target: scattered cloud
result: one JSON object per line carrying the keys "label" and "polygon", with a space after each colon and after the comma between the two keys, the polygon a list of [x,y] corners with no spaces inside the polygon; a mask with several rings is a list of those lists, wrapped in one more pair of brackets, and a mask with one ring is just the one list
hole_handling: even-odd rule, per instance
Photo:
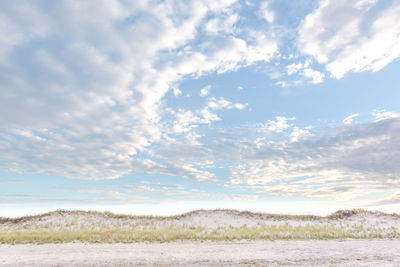
{"label": "scattered cloud", "polygon": [[354,118],[358,117],[360,115],[359,113],[355,113],[353,114],[352,114],[348,116],[344,119],[343,118],[343,123],[346,124],[351,124],[353,122]]}
{"label": "scattered cloud", "polygon": [[314,70],[310,68],[305,68],[303,71],[304,76],[310,79],[311,79],[311,83],[315,84],[322,83],[325,76],[326,75],[316,70]]}
{"label": "scattered cloud", "polygon": [[400,118],[400,113],[387,111],[383,110],[379,110],[372,113],[375,118],[375,121],[378,122],[384,120],[391,119]]}
{"label": "scattered cloud", "polygon": [[[163,169],[156,167],[153,171],[165,173],[180,173],[186,177],[199,180],[219,178],[208,176],[213,174],[219,164],[228,162],[229,178],[225,183],[227,187],[238,186],[259,194],[298,195],[309,197],[322,197],[334,199],[340,201],[355,200],[372,193],[382,193],[398,187],[399,183],[400,170],[396,160],[400,156],[399,151],[400,122],[398,117],[371,121],[363,123],[352,123],[318,130],[311,127],[298,125],[293,117],[280,117],[263,124],[250,125],[246,127],[236,127],[228,129],[210,128],[203,132],[201,126],[192,130],[203,134],[198,143],[189,144],[185,141],[179,140],[166,146],[154,148],[152,153],[157,156],[159,162],[165,162]],[[207,173],[197,173],[196,169]],[[181,168],[181,166],[190,166],[190,168]]]}
{"label": "scattered cloud", "polygon": [[[228,74],[240,69],[265,74],[263,68],[274,68],[263,78],[274,80],[276,86],[287,87],[306,83],[319,84],[328,76],[339,79],[350,72],[377,71],[400,57],[400,3],[395,1],[356,0],[351,2],[343,0],[322,0],[293,30],[278,24],[280,18],[272,1],[257,3],[232,0],[160,1],[59,1],[56,6],[40,1],[0,2],[0,155],[0,169],[23,173],[29,172],[87,179],[113,179],[134,173],[160,174],[245,188],[244,192],[228,194],[191,191],[181,185],[151,184],[122,185],[108,188],[81,188],[79,192],[94,195],[106,192],[95,201],[147,202],[152,200],[134,193],[193,198],[209,197],[228,200],[256,200],[263,194],[297,195],[351,200],[370,193],[380,193],[399,186],[400,168],[400,114],[394,111],[379,110],[372,112],[372,120],[361,123],[353,120],[361,114],[355,112],[342,120],[343,124],[322,128],[305,125],[292,116],[268,117],[258,114],[247,124],[223,120],[227,113],[251,108],[242,91],[244,87],[255,88],[251,80],[244,81]],[[223,72],[233,79],[228,94],[216,96],[212,79]],[[197,92],[183,86],[185,81],[195,82],[203,78],[207,85]],[[375,205],[398,204],[398,193],[376,201]],[[0,199],[3,203],[8,199],[33,200],[33,195],[10,195]],[[271,104],[271,114],[288,114]],[[255,10],[256,17],[248,17],[248,10]],[[7,179],[0,182],[11,184],[19,180]],[[40,201],[52,199],[39,196]],[[217,93],[225,93],[223,86]],[[222,179],[219,170],[226,173]]]}
{"label": "scattered cloud", "polygon": [[299,72],[300,70],[304,68],[303,64],[299,63],[293,63],[291,64],[286,67],[287,69],[287,73],[288,75],[292,75]]}
{"label": "scattered cloud", "polygon": [[288,122],[291,121],[295,120],[295,118],[293,117],[289,118],[281,116],[277,116],[275,121],[271,120],[268,120],[265,126],[266,126],[267,130],[273,132],[279,133],[289,128],[290,126]]}
{"label": "scattered cloud", "polygon": [[271,23],[273,23],[275,18],[275,13],[271,10],[269,6],[271,2],[272,1],[265,1],[260,4],[259,15],[268,22]]}
{"label": "scattered cloud", "polygon": [[203,87],[200,91],[200,96],[204,97],[208,95],[209,95],[211,87],[211,85],[210,85]]}
{"label": "scattered cloud", "polygon": [[335,129],[330,128],[328,132],[308,132],[303,139],[275,142],[257,147],[253,155],[247,155],[247,161],[242,157],[242,163],[231,168],[232,176],[231,184],[260,185],[260,191],[279,194],[297,194],[309,196],[342,197],[356,198],[361,196],[363,192],[383,192],[398,185],[398,178],[400,174],[400,170],[396,160],[399,156],[399,142],[400,122],[398,117],[358,124],[347,124],[344,128],[339,126]]}
{"label": "scattered cloud", "polygon": [[322,72],[315,70],[310,67],[311,61],[312,60],[307,60],[306,62],[302,63],[293,63],[287,66],[286,69],[288,75],[290,76],[296,74],[306,78],[308,82],[315,84],[322,83],[325,76]]}
{"label": "scattered cloud", "polygon": [[172,88],[174,96],[178,96],[182,94],[182,91],[178,88],[174,87]]}
{"label": "scattered cloud", "polygon": [[306,16],[299,28],[298,39],[298,46],[301,53],[312,56],[319,64],[324,64],[331,77],[338,78],[342,78],[347,72],[378,71],[396,59],[400,57],[400,27],[397,22],[400,18],[400,3],[397,1],[392,1],[384,2],[380,1],[360,0],[351,2],[344,0],[323,0],[315,10]]}
{"label": "scattered cloud", "polygon": [[246,106],[245,104],[237,103],[233,103],[223,98],[216,99],[215,97],[210,97],[212,98],[209,98],[207,103],[207,107],[211,109],[223,109],[221,108],[230,109],[238,109],[240,110],[245,108]]}
{"label": "scattered cloud", "polygon": [[[76,3],[62,0],[58,5],[46,5],[40,1],[21,4],[6,1],[1,3],[0,29],[6,38],[0,38],[0,104],[1,168],[21,172],[36,172],[91,179],[107,179],[116,178],[135,171],[137,155],[146,151],[151,145],[169,143],[171,129],[164,126],[173,124],[176,133],[187,133],[195,123],[208,123],[222,119],[211,110],[222,109],[243,109],[246,105],[232,103],[224,99],[209,98],[208,105],[199,111],[179,111],[171,118],[163,99],[169,90],[177,97],[183,92],[175,86],[185,77],[199,77],[206,74],[233,71],[261,61],[265,62],[276,56],[278,49],[276,40],[260,29],[247,34],[235,24],[241,19],[237,12],[237,3],[233,0],[179,2],[173,1],[140,1],[132,3],[114,0],[108,1]],[[194,172],[191,166],[186,166],[183,171]]]}
{"label": "scattered cloud", "polygon": [[229,12],[225,12],[221,16],[210,19],[205,25],[205,30],[206,32],[211,34],[228,33],[234,33],[235,31],[235,24],[239,19],[239,15],[234,13]]}

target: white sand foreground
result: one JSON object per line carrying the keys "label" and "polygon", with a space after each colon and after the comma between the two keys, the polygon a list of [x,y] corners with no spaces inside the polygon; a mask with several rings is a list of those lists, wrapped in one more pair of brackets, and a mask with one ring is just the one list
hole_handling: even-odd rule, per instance
{"label": "white sand foreground", "polygon": [[385,266],[400,266],[400,239],[379,239],[373,240],[322,240],[270,241],[200,242],[186,241],[166,243],[99,244],[68,243],[64,244],[24,245],[0,245],[0,266],[239,266]]}

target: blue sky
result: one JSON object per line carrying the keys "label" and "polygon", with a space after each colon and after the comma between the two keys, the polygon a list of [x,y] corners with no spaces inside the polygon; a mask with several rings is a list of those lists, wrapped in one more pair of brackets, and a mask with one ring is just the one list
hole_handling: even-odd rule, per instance
{"label": "blue sky", "polygon": [[58,209],[91,209],[140,214],[172,214],[199,208],[233,208],[267,212],[327,214],[338,209],[357,208],[400,211],[400,93],[398,89],[400,68],[400,3],[394,0],[250,1],[223,0],[163,1],[6,1],[0,3],[0,216],[16,216]]}

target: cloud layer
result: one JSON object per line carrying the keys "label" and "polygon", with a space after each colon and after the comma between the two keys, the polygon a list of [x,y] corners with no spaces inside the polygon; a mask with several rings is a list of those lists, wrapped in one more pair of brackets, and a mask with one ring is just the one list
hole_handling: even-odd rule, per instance
{"label": "cloud layer", "polygon": [[318,8],[308,15],[300,25],[298,41],[299,48],[302,53],[309,55],[319,63],[324,64],[331,77],[338,78],[342,78],[347,72],[359,72],[369,70],[374,72],[381,69],[394,60],[400,57],[400,27],[398,22],[400,18],[400,3],[396,1],[359,0],[350,2],[345,0],[322,0]]}
{"label": "cloud layer", "polygon": [[[135,170],[136,162],[135,156],[154,142],[163,142],[171,131],[165,129],[165,116],[170,116],[161,100],[177,81],[188,75],[198,76],[212,72],[226,72],[261,61],[268,61],[277,51],[276,42],[260,30],[255,37],[242,38],[234,33],[246,30],[234,28],[237,18],[234,0],[216,1],[191,1],[187,3],[176,1],[153,2],[149,1],[104,1],[94,3],[83,1],[74,2],[62,1],[50,5],[45,1],[2,2],[0,22],[2,26],[0,77],[0,127],[2,154],[1,167],[5,169],[50,173],[81,178],[115,178]],[[212,110],[223,108],[243,108],[242,104],[234,104],[222,99],[210,99],[209,105],[202,110],[202,118],[194,119],[206,124],[219,118]],[[182,120],[181,112],[175,109],[176,122]],[[179,89],[174,88],[174,94],[179,95]]]}
{"label": "cloud layer", "polygon": [[[21,172],[43,173],[85,179],[112,179],[133,173],[152,173],[179,176],[197,181],[213,181],[230,188],[242,188],[256,194],[260,193],[353,199],[368,193],[380,192],[399,187],[400,166],[397,161],[400,156],[400,115],[395,111],[376,111],[369,121],[357,122],[359,113],[353,113],[342,120],[343,124],[317,128],[313,125],[304,125],[291,116],[281,115],[246,124],[223,120],[231,114],[251,111],[251,106],[239,96],[230,98],[222,93],[222,89],[208,82],[191,95],[179,86],[182,82],[245,69],[274,69],[270,79],[282,86],[298,84],[298,76],[311,84],[320,84],[329,76],[340,79],[350,72],[377,71],[400,57],[400,5],[398,1],[346,0],[323,0],[300,21],[295,30],[279,24],[284,14],[275,11],[273,0],[254,3],[233,0],[157,1],[61,1],[54,3],[43,1],[1,1],[0,9],[0,169]],[[184,106],[175,103],[180,99],[196,99]],[[252,194],[232,195],[225,198],[252,198]],[[236,92],[247,93],[241,85],[235,85]],[[397,201],[397,194],[381,203]],[[156,190],[142,185],[134,190]],[[226,170],[228,174],[221,177],[219,170]]]}
{"label": "cloud layer", "polygon": [[238,184],[259,185],[260,191],[279,194],[299,194],[309,196],[329,196],[337,198],[347,197],[352,198],[360,197],[363,193],[380,192],[399,187],[400,169],[396,160],[400,156],[399,152],[400,114],[395,117],[381,120],[377,118],[371,122],[327,129],[321,132],[312,131],[309,135],[296,141],[286,141],[255,149],[245,164],[241,164],[232,168],[232,179],[231,183]]}

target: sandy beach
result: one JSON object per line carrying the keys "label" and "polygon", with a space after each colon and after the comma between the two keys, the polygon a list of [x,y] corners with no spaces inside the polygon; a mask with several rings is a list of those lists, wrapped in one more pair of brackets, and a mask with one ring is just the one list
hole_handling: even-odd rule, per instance
{"label": "sandy beach", "polygon": [[68,243],[64,244],[24,245],[0,245],[0,266],[146,266],[277,266],[400,266],[400,240],[314,240],[312,241],[247,241],[225,242],[199,242],[187,241],[167,243],[100,244]]}
{"label": "sandy beach", "polygon": [[155,266],[400,266],[400,240],[399,236],[400,218],[399,214],[389,214],[359,210],[339,211],[324,217],[308,215],[304,216],[275,215],[232,210],[199,210],[175,216],[165,217],[120,215],[109,213],[74,211],[57,211],[39,215],[17,218],[2,218],[0,222],[0,266]]}

